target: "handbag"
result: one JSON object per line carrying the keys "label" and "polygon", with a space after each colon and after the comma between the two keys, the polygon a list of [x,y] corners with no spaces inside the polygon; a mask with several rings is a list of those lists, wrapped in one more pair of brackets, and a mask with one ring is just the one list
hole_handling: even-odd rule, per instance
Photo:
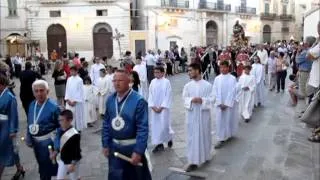
{"label": "handbag", "polygon": [[318,90],[311,102],[301,117],[300,120],[305,123],[313,127],[320,127],[320,90]]}

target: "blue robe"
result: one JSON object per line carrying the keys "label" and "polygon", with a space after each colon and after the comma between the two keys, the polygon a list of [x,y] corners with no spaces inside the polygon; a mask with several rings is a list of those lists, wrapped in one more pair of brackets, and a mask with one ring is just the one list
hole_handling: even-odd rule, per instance
{"label": "blue robe", "polygon": [[[109,97],[106,103],[106,112],[104,118],[102,133],[102,142],[103,148],[109,148],[110,154],[108,158],[109,160],[109,170],[108,179],[117,180],[147,180],[151,179],[150,171],[149,171],[146,158],[144,155],[147,146],[148,134],[148,105],[144,98],[134,91],[128,96],[128,98],[121,114],[121,116],[125,122],[124,128],[118,131],[112,128],[112,119],[116,117],[115,101],[117,97],[116,93],[115,93]],[[127,156],[130,158],[133,152],[140,154],[142,158],[143,167],[134,166],[127,162],[115,157],[113,152],[118,152]],[[123,146],[118,144],[113,141],[113,139],[121,140],[132,139],[136,139],[136,143],[132,145]],[[119,110],[124,101],[125,97],[118,103]]]}
{"label": "blue robe", "polygon": [[[28,128],[27,133],[26,140],[27,144],[32,144],[34,150],[35,156],[39,166],[40,179],[43,180],[51,179],[51,176],[57,176],[57,168],[58,168],[57,164],[53,164],[50,158],[48,146],[50,145],[54,148],[52,137],[45,140],[40,141],[36,140],[33,136],[42,136],[54,131],[59,127],[59,123],[58,119],[60,111],[56,103],[49,99],[45,105],[37,123],[39,124],[39,131],[37,135],[31,135]],[[35,101],[30,104],[27,121],[28,125],[27,128],[32,124],[33,124]],[[37,105],[36,111],[36,115],[38,115],[41,105]]]}
{"label": "blue robe", "polygon": [[3,94],[0,98],[0,166],[13,166],[18,160],[19,162],[19,156],[16,156],[16,151],[15,146],[13,140],[8,136],[12,133],[17,133],[18,129],[18,119],[17,102],[15,96],[11,93],[9,89],[5,89]]}

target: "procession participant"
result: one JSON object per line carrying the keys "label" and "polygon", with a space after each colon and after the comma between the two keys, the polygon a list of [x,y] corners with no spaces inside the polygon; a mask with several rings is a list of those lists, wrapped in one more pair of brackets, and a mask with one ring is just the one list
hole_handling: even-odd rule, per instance
{"label": "procession participant", "polygon": [[71,72],[71,77],[68,78],[66,86],[65,100],[66,102],[66,109],[71,110],[75,116],[73,123],[73,126],[79,131],[81,131],[87,127],[87,124],[84,118],[84,95],[83,80],[79,77],[77,67],[73,66],[70,68]]}
{"label": "procession participant", "polygon": [[32,91],[32,83],[37,79],[41,79],[41,75],[38,73],[32,70],[32,65],[30,62],[26,62],[24,71],[20,73],[20,80],[21,84],[20,89],[20,98],[22,102],[23,107],[26,113],[27,116],[28,112],[28,109],[30,104],[35,98]]}
{"label": "procession participant", "polygon": [[149,92],[148,105],[151,110],[151,116],[150,114],[151,122],[151,133],[152,131],[151,138],[152,144],[157,146],[153,149],[153,154],[164,150],[164,143],[168,143],[168,147],[171,148],[173,144],[172,142],[172,138],[173,131],[171,130],[170,119],[170,111],[172,100],[172,91],[170,81],[164,77],[164,68],[160,66],[154,68],[154,75],[156,78],[152,80],[149,88]]}
{"label": "procession participant", "polygon": [[[147,164],[146,156],[144,155],[147,147],[148,133],[148,106],[143,97],[129,87],[130,80],[129,75],[125,70],[117,70],[113,81],[116,92],[107,99],[107,107],[105,114],[103,124],[102,135],[103,155],[109,159],[109,168],[108,179],[117,180],[151,180],[151,176]],[[130,162],[125,161],[114,156],[115,151],[131,158]],[[136,166],[140,163],[144,164],[141,168]]]}
{"label": "procession participant", "polygon": [[275,89],[276,83],[276,66],[277,58],[275,57],[275,53],[276,52],[272,51],[270,52],[270,56],[267,61],[266,68],[268,68],[268,86],[270,91],[273,91],[271,90]]}
{"label": "procession participant", "polygon": [[192,81],[188,83],[184,86],[183,93],[184,106],[186,110],[187,136],[187,155],[188,165],[185,169],[187,172],[195,170],[198,166],[211,159],[211,111],[212,99],[210,95],[212,90],[212,87],[210,83],[202,79],[201,72],[201,65],[197,63],[190,64],[188,69],[189,75]]}
{"label": "procession participant", "polygon": [[15,73],[14,73],[17,78],[20,78],[21,68],[22,70],[22,64],[23,60],[19,53],[17,53],[16,56],[14,56],[12,61],[14,65]]}
{"label": "procession participant", "polygon": [[239,78],[242,74],[244,68],[247,64],[249,60],[249,58],[248,54],[246,54],[244,49],[241,49],[239,53],[236,58],[237,64],[236,73],[237,71],[237,75]]}
{"label": "procession participant", "polygon": [[252,74],[255,78],[256,83],[255,98],[255,106],[259,106],[264,105],[264,101],[265,95],[264,93],[265,89],[265,83],[264,85],[265,76],[264,65],[261,64],[258,56],[255,56],[254,58],[254,62],[255,62],[252,66],[251,76]]}
{"label": "procession participant", "polygon": [[111,79],[106,76],[106,70],[104,69],[100,69],[100,77],[97,82],[96,86],[98,91],[97,92],[98,102],[98,106],[99,114],[102,115],[105,113],[106,105],[105,103],[109,95],[110,96],[112,92],[112,83]]}
{"label": "procession participant", "polygon": [[147,70],[145,64],[142,64],[141,59],[136,59],[136,64],[133,68],[133,71],[136,71],[138,73],[141,87],[141,92],[143,97],[146,99],[148,98],[148,87]]}
{"label": "procession participant", "polygon": [[16,141],[16,137],[18,130],[18,115],[17,104],[15,96],[10,92],[7,87],[9,83],[7,76],[3,74],[0,74],[0,148],[0,180],[5,167],[16,165],[17,171],[12,179],[16,180],[20,178],[20,176],[24,177],[25,172],[23,167],[21,166]]}
{"label": "procession participant", "polygon": [[255,93],[254,95],[255,89],[255,77],[252,75],[250,75],[251,67],[252,66],[248,65],[244,67],[244,73],[240,76],[239,81],[237,87],[238,85],[239,90],[238,94],[239,100],[239,110],[240,114],[245,120],[245,122],[249,122],[251,117],[254,106],[254,99]]}
{"label": "procession participant", "polygon": [[54,151],[50,152],[51,161],[55,161],[58,154],[60,158],[58,161],[58,167],[57,180],[64,180],[67,174],[71,180],[80,180],[79,169],[81,157],[80,136],[79,132],[72,126],[73,117],[73,113],[69,110],[65,110],[60,113],[59,120],[60,128],[57,129],[57,133],[54,140]]}
{"label": "procession participant", "polygon": [[96,96],[97,92],[97,88],[96,87],[92,85],[92,81],[91,80],[88,76],[84,78],[84,119],[86,120],[88,127],[93,127],[93,123],[97,121],[97,111],[96,104],[97,100]]}
{"label": "procession participant", "polygon": [[213,86],[213,96],[215,100],[214,104],[216,117],[216,131],[218,143],[215,146],[216,149],[222,147],[223,143],[230,138],[236,134],[238,127],[238,115],[237,111],[236,94],[236,86],[237,82],[235,77],[229,73],[229,65],[228,61],[224,61],[220,63],[220,70],[221,74],[215,78]]}
{"label": "procession participant", "polygon": [[30,104],[28,116],[27,121],[28,126],[26,138],[26,145],[34,150],[35,156],[38,164],[40,176],[40,180],[51,180],[51,176],[56,176],[57,172],[57,165],[52,162],[50,158],[48,146],[53,146],[53,139],[54,133],[59,126],[58,116],[59,117],[60,110],[57,104],[48,98],[49,90],[49,86],[47,82],[43,80],[36,80],[32,85],[33,91],[36,99]]}
{"label": "procession participant", "polygon": [[261,62],[261,64],[265,66],[267,62],[268,58],[268,52],[264,49],[263,45],[259,45],[258,48],[257,52],[257,56],[258,56]]}
{"label": "procession participant", "polygon": [[90,73],[89,74],[92,81],[92,84],[95,86],[97,86],[98,79],[100,78],[100,69],[105,69],[105,67],[102,63],[102,60],[100,58],[96,57],[95,60],[95,64],[92,65],[90,71]]}

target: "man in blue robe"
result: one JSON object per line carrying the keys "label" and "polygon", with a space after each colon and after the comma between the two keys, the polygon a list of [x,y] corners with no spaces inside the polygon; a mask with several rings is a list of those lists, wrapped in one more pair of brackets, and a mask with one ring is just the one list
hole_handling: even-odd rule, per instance
{"label": "man in blue robe", "polygon": [[29,109],[27,121],[28,125],[26,140],[26,144],[34,149],[35,156],[38,163],[40,176],[40,180],[51,180],[51,177],[57,175],[57,169],[58,167],[56,163],[51,161],[48,147],[51,146],[53,149],[53,143],[54,133],[59,126],[59,122],[58,119],[60,111],[57,104],[48,98],[49,89],[47,81],[41,80],[37,80],[32,84],[32,88],[36,99],[30,104]]}
{"label": "man in blue robe", "polygon": [[0,73],[0,180],[3,171],[6,166],[12,166],[17,163],[19,157],[15,155],[17,155],[17,150],[15,145],[15,141],[16,135],[18,131],[18,119],[17,102],[15,97],[10,91],[7,87],[9,83],[8,78],[4,75]]}
{"label": "man in blue robe", "polygon": [[[102,137],[103,153],[109,160],[109,170],[108,179],[113,180],[150,180],[151,176],[145,154],[148,137],[148,106],[144,98],[130,88],[129,87],[130,79],[129,74],[122,70],[119,70],[115,73],[113,81],[116,92],[108,98],[106,105],[107,109],[105,113],[102,132]],[[116,152],[120,153],[130,158],[130,161],[125,161],[114,156],[115,151]],[[136,166],[141,162],[143,166]]]}

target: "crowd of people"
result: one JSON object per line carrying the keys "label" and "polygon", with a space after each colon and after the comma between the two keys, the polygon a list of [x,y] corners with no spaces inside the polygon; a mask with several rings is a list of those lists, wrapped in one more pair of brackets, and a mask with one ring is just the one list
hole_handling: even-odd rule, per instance
{"label": "crowd of people", "polygon": [[[187,145],[186,155],[188,163],[183,169],[187,172],[193,171],[211,159],[212,136],[211,123],[215,120],[215,131],[217,142],[213,145],[217,149],[222,148],[225,143],[237,134],[240,117],[249,124],[254,108],[265,107],[265,90],[284,92],[288,73],[292,69],[289,79],[294,82],[288,87],[293,106],[297,105],[299,99],[304,99],[307,105],[302,115],[303,121],[315,129],[309,141],[320,142],[319,121],[310,123],[310,116],[319,117],[319,111],[311,110],[311,106],[319,109],[320,47],[320,21],[318,27],[319,37],[306,37],[303,43],[292,40],[288,43],[281,41],[271,44],[256,45],[245,48],[226,47],[219,50],[217,46],[201,47],[192,47],[189,56],[184,49],[177,46],[166,52],[148,50],[145,56],[140,52],[134,59],[128,50],[122,59],[120,69],[106,64],[106,58],[94,57],[92,66],[83,58],[79,58],[79,54],[75,53],[71,60],[65,55],[59,56],[54,50],[50,57],[53,65],[52,76],[54,82],[56,101],[48,97],[49,85],[43,75],[50,72],[43,63],[34,64],[28,60],[22,67],[23,59],[18,55],[12,58],[7,57],[4,63],[0,62],[0,179],[5,167],[16,165],[17,172],[12,179],[18,179],[26,173],[20,162],[19,153],[15,142],[19,128],[18,105],[10,80],[12,73],[21,80],[20,98],[27,117],[27,133],[24,140],[27,146],[33,149],[39,168],[40,180],[50,180],[53,175],[60,180],[68,176],[73,180],[80,179],[79,170],[81,158],[81,132],[87,128],[95,126],[96,121],[103,119],[101,139],[104,156],[109,160],[108,179],[121,180],[151,179],[152,166],[147,148],[149,131],[154,153],[164,151],[166,146],[170,149],[174,144],[174,132],[171,126],[171,114],[173,94],[169,76],[187,71],[191,81],[184,86],[182,96],[186,115],[187,131],[186,139]],[[215,73],[213,84],[207,81]],[[37,72],[37,66],[44,69]],[[214,118],[210,113],[214,111]]]}

